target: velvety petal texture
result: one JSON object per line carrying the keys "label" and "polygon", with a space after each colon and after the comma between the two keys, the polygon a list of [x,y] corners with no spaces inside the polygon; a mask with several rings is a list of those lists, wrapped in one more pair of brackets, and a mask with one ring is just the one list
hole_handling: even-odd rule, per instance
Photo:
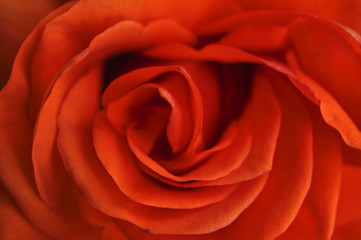
{"label": "velvety petal texture", "polygon": [[[326,9],[324,0],[311,3],[281,1],[207,0],[194,1],[114,0],[80,0],[65,3],[42,20],[22,45],[17,55],[10,78],[0,94],[0,239],[100,239],[175,240],[264,239],[361,239],[361,190],[359,186],[361,166],[361,71],[360,24],[352,22],[361,12],[358,4],[352,0],[343,1],[333,0],[334,5]],[[3,27],[2,23],[17,23],[27,19],[27,15],[20,19],[5,13],[0,27],[2,49],[13,37],[10,25]],[[63,3],[37,0],[34,4],[42,14]],[[9,55],[0,58],[7,70],[16,47],[9,46]],[[28,12],[25,7],[0,3],[16,12]],[[19,29],[19,37],[26,33]]]}

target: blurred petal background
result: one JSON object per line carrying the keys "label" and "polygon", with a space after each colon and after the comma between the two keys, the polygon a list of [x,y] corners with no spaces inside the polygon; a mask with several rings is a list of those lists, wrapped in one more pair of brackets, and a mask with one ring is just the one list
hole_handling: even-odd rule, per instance
{"label": "blurred petal background", "polygon": [[63,0],[0,0],[0,89],[6,82],[10,75],[12,64],[19,48],[22,43],[41,19],[54,9],[68,1]]}
{"label": "blurred petal background", "polygon": [[352,28],[360,33],[361,33],[361,1],[357,0],[319,0],[307,1],[297,0],[293,1],[285,0],[238,0],[245,9],[249,9],[266,8],[274,9],[291,10],[300,12],[304,12],[317,15],[337,21]]}

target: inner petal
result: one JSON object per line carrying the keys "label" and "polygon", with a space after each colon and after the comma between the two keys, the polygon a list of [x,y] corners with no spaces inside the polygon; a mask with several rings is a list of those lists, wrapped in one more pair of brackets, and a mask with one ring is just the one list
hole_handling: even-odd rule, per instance
{"label": "inner petal", "polygon": [[[166,123],[166,140],[169,144],[173,153],[176,154],[186,147],[193,135],[193,122],[190,116],[187,112],[188,108],[191,104],[186,96],[182,96],[183,91],[178,96],[174,96],[175,90],[170,93],[171,87],[162,85],[162,87],[158,84],[149,83],[143,85],[108,105],[107,112],[107,116],[119,133],[124,134],[125,128],[137,128],[137,133],[141,129],[148,131],[153,134],[153,140],[157,139],[161,133]],[[151,149],[148,145],[146,152],[148,153]],[[181,89],[178,85],[172,88]],[[153,129],[149,129],[149,126],[153,126]],[[166,119],[169,114],[169,120]],[[153,123],[149,121],[154,120]],[[165,149],[158,149],[162,151]],[[187,102],[189,104],[183,104]],[[154,115],[156,116],[150,117],[148,117]]]}

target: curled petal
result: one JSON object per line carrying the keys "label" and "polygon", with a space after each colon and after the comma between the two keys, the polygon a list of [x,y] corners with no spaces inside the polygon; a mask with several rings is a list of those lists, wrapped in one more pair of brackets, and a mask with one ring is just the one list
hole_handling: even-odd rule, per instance
{"label": "curled petal", "polygon": [[353,120],[349,115],[334,97],[323,87],[313,79],[300,70],[295,60],[294,55],[290,52],[288,56],[289,62],[297,77],[295,78],[291,78],[291,80],[300,91],[307,97],[316,104],[319,105],[321,113],[325,121],[330,125],[339,131],[344,140],[349,146],[360,149],[361,147],[361,133],[358,127]]}
{"label": "curled petal", "polygon": [[[212,188],[192,189],[165,188],[163,184],[153,180],[139,169],[136,162],[137,160],[125,140],[120,138],[115,134],[113,128],[109,125],[103,113],[96,118],[94,128],[94,142],[97,153],[104,166],[117,184],[122,192],[130,197],[135,201],[139,202],[146,205],[167,208],[195,208],[205,206],[222,200],[227,197],[230,193],[236,189],[237,185],[233,185]],[[136,151],[135,155],[140,155]]]}
{"label": "curled petal", "polygon": [[[226,132],[232,135],[225,135],[225,140],[230,142],[224,147],[222,147],[222,151],[216,152],[212,155],[206,161],[187,173],[177,176],[173,176],[168,173],[164,172],[158,167],[155,172],[165,177],[160,179],[158,175],[151,175],[172,185],[180,187],[187,187],[229,184],[248,180],[263,174],[271,169],[273,157],[279,131],[281,115],[277,101],[270,87],[267,82],[255,80],[253,92],[249,101],[240,120],[235,121]],[[178,184],[172,181],[177,181],[185,183]],[[225,164],[224,159],[229,159]],[[186,182],[196,180],[196,182]]]}
{"label": "curled petal", "polygon": [[[168,66],[164,67],[151,67],[138,69],[122,76],[112,82],[103,95],[102,100],[104,107],[109,105],[109,109],[118,108],[115,104],[125,105],[127,101],[121,100],[113,101],[136,87],[153,79],[165,73],[180,73],[180,75],[170,76],[165,80],[151,86],[156,88],[162,98],[167,100],[172,109],[169,117],[169,121],[167,127],[167,134],[170,145],[175,153],[179,152],[183,148],[187,147],[185,154],[190,151],[194,151],[194,147],[201,130],[203,117],[202,102],[199,91],[196,87],[189,74],[183,68],[174,66]],[[119,116],[115,118],[120,119],[122,116],[122,110],[118,111],[110,111]],[[179,130],[182,125],[182,131]],[[114,101],[114,103],[109,102]]]}
{"label": "curled petal", "polygon": [[62,105],[58,120],[58,148],[67,171],[74,182],[91,205],[109,216],[130,221],[135,224],[144,229],[149,229],[150,232],[159,233],[195,234],[211,232],[230,224],[254,199],[262,189],[268,175],[263,175],[247,182],[242,183],[234,189],[228,197],[221,201],[203,207],[192,209],[177,209],[159,208],[148,206],[134,202],[121,192],[100,163],[93,148],[91,129],[91,124],[95,110],[88,106],[96,106],[87,102],[88,98],[76,93],[82,89],[81,84],[79,88],[75,86],[70,90]]}
{"label": "curled petal", "polygon": [[[343,137],[346,143],[355,148],[361,149],[361,113],[353,106],[361,104],[361,99],[357,90],[361,88],[360,77],[361,79],[361,52],[357,42],[345,31],[341,34],[332,29],[340,27],[308,19],[296,22],[291,32],[292,39],[295,49],[295,55],[289,53],[289,60],[290,64],[299,76],[299,81],[304,85],[308,87],[320,103],[321,112],[326,122],[337,129]],[[304,36],[301,41],[297,36]]]}

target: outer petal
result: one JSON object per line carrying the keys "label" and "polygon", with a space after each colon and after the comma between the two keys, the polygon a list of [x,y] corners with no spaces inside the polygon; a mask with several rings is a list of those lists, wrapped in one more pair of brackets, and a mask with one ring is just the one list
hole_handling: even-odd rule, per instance
{"label": "outer petal", "polygon": [[70,5],[67,5],[53,13],[41,23],[41,27],[27,40],[17,58],[15,64],[15,69],[12,74],[12,78],[9,84],[0,92],[0,102],[1,116],[7,116],[1,118],[0,124],[2,129],[0,137],[1,146],[0,149],[0,173],[1,179],[5,187],[13,198],[15,202],[24,215],[35,226],[55,238],[77,238],[81,239],[84,235],[91,238],[83,230],[77,229],[70,225],[39,198],[37,191],[34,186],[34,182],[32,170],[31,161],[32,123],[27,114],[26,105],[26,100],[28,92],[28,85],[26,81],[27,67],[27,59],[32,53],[32,47],[45,23],[68,9]]}
{"label": "outer petal", "polygon": [[[26,101],[31,92],[29,81],[29,66],[38,44],[38,41],[42,34],[44,30],[46,24],[65,12],[69,10],[73,3],[69,3],[56,10],[50,14],[40,22],[38,26],[34,31],[27,39],[22,46],[15,60],[11,77],[7,85],[2,89],[1,94],[1,100],[4,104],[4,107],[0,108],[11,113],[10,109],[14,110],[18,108],[21,108],[27,104]],[[17,111],[20,112],[28,112],[25,108],[24,111]]]}
{"label": "outer petal", "polygon": [[359,128],[352,119],[343,108],[332,95],[320,85],[318,83],[302,72],[299,69],[296,62],[295,62],[292,54],[289,54],[289,60],[290,64],[295,72],[297,78],[292,78],[291,76],[291,81],[296,85],[303,94],[316,104],[320,106],[320,110],[323,117],[326,122],[333,127],[339,131],[343,138],[346,143],[350,146],[355,148],[360,149],[361,145],[361,133]]}
{"label": "outer petal", "polygon": [[21,1],[15,0],[17,1],[0,1],[0,50],[1,54],[0,59],[0,90],[9,78],[12,65],[19,47],[36,24],[47,14],[52,10],[59,6],[64,1],[54,0],[49,0]]}
{"label": "outer petal", "polygon": [[323,120],[316,106],[308,103],[310,114],[311,112],[314,135],[314,167],[311,186],[306,198],[295,219],[290,227],[285,233],[280,236],[280,239],[307,239],[311,240],[330,239],[333,232],[339,195],[340,191],[342,168],[342,150],[341,152],[342,141],[335,130],[328,126]]}
{"label": "outer petal", "polygon": [[[133,48],[140,45],[148,44],[141,41],[154,33],[151,26],[146,27],[143,32],[142,25],[132,22],[125,21],[116,25],[94,39],[88,50],[83,52],[73,59],[55,82],[51,89],[49,89],[46,100],[39,114],[36,128],[39,130],[35,133],[34,140],[33,154],[35,164],[34,166],[36,174],[36,178],[39,189],[43,189],[42,184],[47,185],[51,183],[46,179],[40,176],[53,168],[54,164],[52,160],[56,151],[54,148],[54,143],[57,131],[56,126],[56,120],[59,109],[63,99],[74,82],[84,77],[88,77],[93,78],[96,74],[100,74],[101,70],[98,66],[92,65],[94,72],[85,74],[88,67],[95,62],[100,61],[113,51],[125,51],[128,47]],[[129,31],[133,34],[122,34],[125,32]],[[44,173],[43,169],[48,169]],[[161,37],[160,40],[165,39]],[[39,192],[43,194],[42,190]]]}
{"label": "outer petal", "polygon": [[153,20],[169,18],[179,21],[183,25],[193,27],[203,21],[215,18],[229,14],[238,10],[238,5],[230,0],[220,2],[217,0],[207,1],[205,0],[192,2],[190,9],[188,1],[151,1],[147,0],[129,1],[102,1],[90,0],[90,1],[78,1],[70,10],[48,24],[43,33],[33,59],[31,80],[33,88],[36,93],[33,97],[34,105],[32,110],[36,112],[42,99],[41,98],[47,87],[67,63],[77,54],[86,48],[94,37],[119,22],[131,20],[146,24]]}
{"label": "outer petal", "polygon": [[307,1],[298,0],[294,1],[282,0],[258,0],[252,1],[242,0],[238,0],[242,6],[246,9],[263,9],[267,8],[272,9],[278,9],[308,13],[322,16],[323,17],[338,21],[357,30],[361,34],[361,25],[359,19],[359,15],[361,11],[361,5],[360,1],[356,0],[329,0]]}
{"label": "outer petal", "polygon": [[346,239],[351,240],[356,240],[360,239],[361,235],[361,230],[360,232],[361,226],[361,218],[360,218],[348,224],[341,227],[337,227],[332,238],[332,240],[342,240]]}
{"label": "outer petal", "polygon": [[[89,51],[85,51],[72,61],[62,74],[51,90],[41,111],[37,127],[38,127],[38,133],[43,132],[44,135],[40,137],[36,133],[34,144],[34,148],[41,147],[42,158],[35,157],[33,160],[37,162],[38,166],[36,171],[41,172],[40,169],[50,169],[52,165],[51,160],[53,156],[52,154],[54,150],[54,142],[56,134],[56,119],[57,113],[64,96],[67,94],[68,90],[76,80],[89,65],[102,59],[111,53],[122,51],[126,49],[131,49],[137,46],[144,46],[147,42],[142,42],[142,40],[151,34],[151,30],[146,33],[141,31],[142,26],[133,22],[121,22],[95,38],[89,48]],[[128,30],[130,29],[134,30],[132,35],[126,35],[122,34],[124,30]],[[110,199],[111,203],[120,202],[113,198],[113,194],[111,194]],[[107,207],[107,213],[114,216],[114,210],[112,210],[110,214]],[[67,159],[66,154],[62,159]],[[103,179],[107,179],[107,177],[103,175]],[[99,202],[91,203],[97,205]],[[102,176],[102,172],[97,174]],[[47,184],[44,180],[42,184]],[[34,151],[34,153],[39,153],[38,151]],[[139,36],[145,37],[140,39]],[[44,132],[41,130],[48,129]],[[113,185],[109,184],[109,188]],[[165,39],[161,38],[160,41]],[[77,140],[75,138],[71,140]]]}
{"label": "outer petal", "polygon": [[0,219],[1,223],[0,228],[0,238],[5,240],[10,239],[25,239],[27,238],[43,240],[50,240],[51,238],[42,232],[38,229],[24,217],[9,196],[5,189],[1,185],[0,192]]}
{"label": "outer petal", "polygon": [[341,188],[339,201],[338,205],[336,222],[335,227],[335,232],[333,236],[335,240],[342,239],[346,239],[355,240],[361,238],[361,204],[360,206],[361,198],[361,192],[360,188],[361,180],[361,168],[357,166],[351,166],[345,165],[343,168],[343,172]]}
{"label": "outer petal", "polygon": [[[340,30],[338,26],[326,24],[326,23],[309,19],[298,21],[292,29],[291,37],[294,45],[299,66],[301,70],[313,79],[313,81],[302,75],[298,69],[294,58],[289,57],[291,65],[300,75],[300,80],[304,85],[308,86],[315,96],[319,101],[321,112],[326,122],[337,129],[340,132],[347,144],[356,148],[361,149],[361,112],[355,106],[361,105],[361,98],[359,92],[361,85],[361,50],[357,42],[348,33]],[[298,36],[303,36],[302,39]]]}
{"label": "outer petal", "polygon": [[286,44],[288,33],[288,26],[285,26],[268,23],[264,24],[254,23],[248,23],[242,24],[234,30],[229,33],[222,38],[221,43],[231,45],[252,52],[264,52],[271,51],[280,50],[286,46]]}

